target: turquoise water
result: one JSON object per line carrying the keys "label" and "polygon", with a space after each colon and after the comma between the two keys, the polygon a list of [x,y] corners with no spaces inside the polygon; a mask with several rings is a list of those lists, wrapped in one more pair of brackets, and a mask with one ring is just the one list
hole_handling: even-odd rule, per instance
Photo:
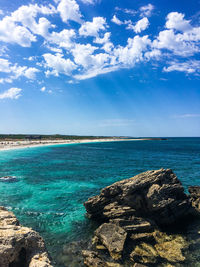
{"label": "turquoise water", "polygon": [[185,188],[191,185],[200,185],[200,138],[171,138],[166,141],[137,141],[81,144],[51,146],[5,151],[0,151],[0,177],[9,175],[16,176],[16,182],[0,182],[0,205],[6,206],[14,212],[20,220],[22,224],[29,226],[38,231],[44,238],[48,248],[52,255],[54,260],[57,261],[56,257],[62,249],[64,244],[75,240],[79,240],[87,238],[95,226],[84,217],[85,211],[83,203],[89,197],[93,195],[98,194],[100,189],[118,180],[131,177],[141,172],[152,169],[165,168],[172,168],[182,182]]}

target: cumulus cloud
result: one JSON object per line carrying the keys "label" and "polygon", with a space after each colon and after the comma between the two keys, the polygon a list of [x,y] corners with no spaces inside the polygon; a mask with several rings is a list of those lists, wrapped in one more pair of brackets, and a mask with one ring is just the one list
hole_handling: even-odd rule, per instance
{"label": "cumulus cloud", "polygon": [[116,15],[115,14],[111,20],[112,22],[118,25],[122,25],[124,23],[122,21],[118,19]]}
{"label": "cumulus cloud", "polygon": [[25,77],[29,79],[34,80],[36,77],[36,73],[40,71],[38,69],[34,67],[20,66],[18,64],[14,64],[14,65],[6,59],[4,59],[0,58],[0,72],[6,73],[10,75],[6,78],[4,79],[3,77],[0,81],[0,83],[8,82],[10,83],[14,80],[19,78],[20,77]]}
{"label": "cumulus cloud", "polygon": [[102,30],[104,31],[105,30],[107,25],[106,22],[105,18],[101,17],[94,17],[92,22],[87,22],[83,23],[79,30],[79,34],[83,36],[91,36],[98,37],[99,31]]}
{"label": "cumulus cloud", "polygon": [[46,40],[51,43],[55,44],[62,48],[68,49],[72,47],[73,46],[73,42],[72,39],[75,38],[76,34],[74,30],[73,29],[67,30],[69,29],[65,29],[60,32],[52,32],[48,37]]}
{"label": "cumulus cloud", "polygon": [[61,0],[58,6],[57,7],[58,12],[59,12],[63,22],[68,22],[68,20],[71,20],[81,24],[83,22],[82,20],[82,16],[80,12],[79,6],[75,0]]}
{"label": "cumulus cloud", "polygon": [[[166,65],[163,69],[164,72],[181,71],[190,74],[195,74],[199,73],[199,62],[192,57],[199,53],[200,29],[199,25],[193,26],[191,21],[186,19],[184,14],[176,12],[169,13],[163,21],[163,25],[159,27],[159,31],[154,36],[143,35],[142,31],[146,30],[149,26],[149,17],[152,13],[155,7],[151,4],[143,6],[137,11],[128,9],[116,8],[115,14],[110,21],[118,25],[125,25],[126,29],[133,30],[135,34],[131,33],[131,38],[127,38],[126,43],[122,45],[108,29],[109,27],[104,17],[94,17],[89,21],[84,21],[78,3],[93,4],[98,1],[92,0],[54,0],[56,6],[50,5],[39,5],[35,4],[23,5],[9,15],[0,20],[0,41],[8,43],[17,44],[23,47],[30,47],[34,41],[39,43],[45,51],[43,55],[37,54],[37,61],[35,55],[24,59],[29,60],[32,66],[24,66],[20,64],[11,63],[1,52],[0,65],[0,70],[3,74],[0,83],[10,82],[21,77],[33,80],[39,71],[34,65],[44,69],[46,76],[63,74],[72,78],[70,79],[85,79],[93,77],[123,68],[132,68],[137,64],[143,62],[159,60],[166,61]],[[56,18],[61,20],[67,24],[60,23],[58,28],[52,24],[51,17],[57,14],[61,16]],[[121,21],[118,17],[118,12],[122,12],[129,19]],[[77,25],[73,27],[68,23],[74,21],[81,24],[77,30]],[[137,15],[141,16],[138,21],[133,17],[130,21],[130,16]],[[44,60],[43,62],[39,61],[41,56]]]}
{"label": "cumulus cloud", "polygon": [[133,25],[133,30],[137,33],[139,33],[143,31],[148,28],[149,24],[149,21],[147,17],[145,17],[143,18],[136,23],[134,27]]}
{"label": "cumulus cloud", "polygon": [[142,6],[140,9],[140,16],[145,17],[150,17],[152,13],[153,9],[154,11],[154,6],[151,4],[147,4],[149,5]]}
{"label": "cumulus cloud", "polygon": [[[199,52],[199,48],[198,44],[194,43],[195,42],[190,42],[190,40],[186,40],[190,37],[190,34],[185,35],[183,34],[177,34],[171,29],[169,30],[165,30],[160,32],[156,40],[154,40],[154,47],[158,48],[159,49],[165,49],[170,50],[176,55],[182,56],[184,57],[191,56],[198,52]],[[196,37],[197,37],[197,35],[193,35]]]}
{"label": "cumulus cloud", "polygon": [[104,38],[95,37],[97,38],[93,41],[96,43],[101,44],[105,44],[109,42],[110,40],[111,33],[110,32],[106,32],[103,37]]}
{"label": "cumulus cloud", "polygon": [[49,14],[53,14],[57,12],[55,8],[51,5],[47,6],[39,6],[36,4],[34,5],[30,5],[26,6],[24,5],[18,8],[16,11],[12,12],[10,16],[5,16],[0,22],[0,41],[11,43],[15,43],[20,45],[23,47],[30,47],[32,42],[36,42],[37,40],[35,34],[42,35],[44,38],[48,33],[48,29],[53,26],[46,18],[42,17],[40,18],[38,24],[35,19],[39,12],[40,13],[45,15]]}
{"label": "cumulus cloud", "polygon": [[62,54],[58,53],[55,55],[48,53],[47,53],[43,55],[43,56],[45,60],[45,66],[49,68],[51,70],[47,70],[46,74],[47,76],[50,75],[59,76],[59,72],[60,73],[67,75],[70,75],[72,71],[73,70],[77,67],[76,66],[70,59],[64,59]]}
{"label": "cumulus cloud", "polygon": [[185,31],[191,30],[190,20],[185,20],[184,18],[184,14],[176,12],[172,12],[167,15],[166,28],[170,29],[174,29],[177,30],[184,32]]}
{"label": "cumulus cloud", "polygon": [[47,15],[51,15],[57,12],[54,6],[50,5],[46,6],[38,6],[37,4],[33,5],[31,4],[26,6],[24,5],[19,8],[11,14],[11,19],[15,22],[22,23],[22,25],[32,31],[32,33],[36,34],[41,35],[44,37],[48,35],[48,32],[49,28],[54,27],[48,20],[44,17],[39,18],[38,24],[36,21],[36,18],[38,14]]}
{"label": "cumulus cloud", "polygon": [[0,41],[2,41],[8,43],[15,43],[20,45],[23,47],[30,47],[32,42],[36,42],[36,37],[26,28],[25,27],[16,25],[16,24],[12,19],[11,17],[7,16],[0,21]]}
{"label": "cumulus cloud", "polygon": [[7,89],[9,90],[2,92],[4,93],[0,93],[0,99],[8,99],[6,98],[11,99],[17,99],[21,96],[20,92],[21,94],[22,89],[13,87],[14,88]]}
{"label": "cumulus cloud", "polygon": [[41,92],[45,92],[46,88],[44,85],[40,90]]}

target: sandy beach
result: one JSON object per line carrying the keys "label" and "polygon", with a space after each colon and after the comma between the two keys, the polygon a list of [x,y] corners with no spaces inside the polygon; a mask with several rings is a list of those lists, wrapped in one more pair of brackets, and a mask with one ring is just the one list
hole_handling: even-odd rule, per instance
{"label": "sandy beach", "polygon": [[0,151],[10,150],[17,149],[27,148],[45,146],[50,146],[62,144],[69,144],[84,143],[103,142],[109,142],[128,141],[135,141],[150,140],[146,138],[140,139],[133,139],[113,138],[104,138],[102,139],[85,139],[79,140],[81,139],[67,140],[37,140],[31,141],[27,140],[19,141],[1,141],[0,144]]}

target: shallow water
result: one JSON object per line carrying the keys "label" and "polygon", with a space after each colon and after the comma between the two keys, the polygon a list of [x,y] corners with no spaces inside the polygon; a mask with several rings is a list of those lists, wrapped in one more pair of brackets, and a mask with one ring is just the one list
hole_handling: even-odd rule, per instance
{"label": "shallow water", "polygon": [[185,189],[190,185],[200,185],[200,138],[170,138],[166,141],[137,141],[81,144],[61,145],[40,147],[6,151],[0,151],[0,177],[7,176],[15,176],[17,180],[12,182],[6,181],[0,181],[0,204],[9,208],[15,213],[20,220],[22,224],[29,226],[38,231],[45,239],[47,246],[55,261],[57,261],[56,255],[58,255],[63,248],[64,244],[74,241],[88,238],[95,226],[84,217],[85,211],[83,203],[89,197],[93,195],[98,194],[100,189],[118,180],[131,177],[139,173],[147,170],[163,168],[172,168],[184,185]]}

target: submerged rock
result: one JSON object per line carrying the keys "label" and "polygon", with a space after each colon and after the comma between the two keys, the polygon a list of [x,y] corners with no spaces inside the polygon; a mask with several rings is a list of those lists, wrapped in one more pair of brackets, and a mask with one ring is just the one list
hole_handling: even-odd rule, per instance
{"label": "submerged rock", "polygon": [[45,247],[44,241],[41,236],[30,228],[21,226],[18,221],[14,214],[3,207],[0,207],[0,266],[3,267],[19,266],[22,267],[52,267],[49,257]]}

